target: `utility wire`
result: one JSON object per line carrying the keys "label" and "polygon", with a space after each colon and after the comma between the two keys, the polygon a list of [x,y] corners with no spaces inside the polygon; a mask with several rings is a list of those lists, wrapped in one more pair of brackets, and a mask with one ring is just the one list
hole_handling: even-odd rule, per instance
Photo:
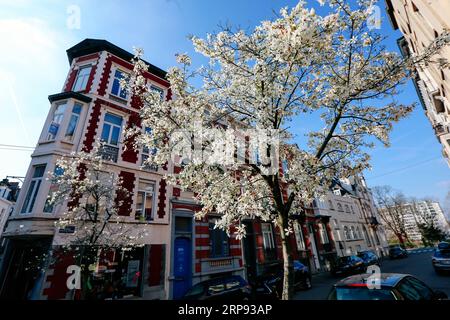
{"label": "utility wire", "polygon": [[4,144],[0,144],[0,149],[6,148],[25,149],[33,150],[36,148],[34,147],[24,146],[14,145]]}

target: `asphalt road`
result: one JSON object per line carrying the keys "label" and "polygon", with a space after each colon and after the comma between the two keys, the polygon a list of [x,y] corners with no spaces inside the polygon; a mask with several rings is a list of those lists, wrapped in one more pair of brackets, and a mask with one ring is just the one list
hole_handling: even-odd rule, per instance
{"label": "asphalt road", "polygon": [[[381,273],[405,273],[413,275],[426,283],[433,289],[444,291],[450,298],[450,275],[437,275],[432,267],[431,262],[432,250],[428,249],[416,249],[411,251],[408,257],[404,259],[394,260],[385,259],[381,267]],[[313,288],[305,291],[298,291],[293,298],[296,300],[319,300],[326,299],[329,292],[333,284],[340,280],[343,277],[334,277],[327,273],[314,275],[312,279]]]}

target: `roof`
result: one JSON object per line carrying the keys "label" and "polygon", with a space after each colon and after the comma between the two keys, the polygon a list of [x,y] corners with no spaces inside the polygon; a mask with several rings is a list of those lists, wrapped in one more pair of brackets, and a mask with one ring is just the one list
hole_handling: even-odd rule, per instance
{"label": "roof", "polygon": [[[369,277],[374,275],[369,273],[361,274],[351,276],[341,280],[335,284],[335,287],[342,287],[355,285],[362,284],[366,284]],[[408,274],[390,273],[382,273],[380,276],[380,286],[391,287],[396,286],[398,282],[407,276],[409,276]]]}
{"label": "roof", "polygon": [[[113,44],[106,40],[100,39],[93,39],[87,38],[67,50],[66,50],[69,61],[69,63],[72,63],[73,59],[82,56],[102,51],[106,51],[113,54],[118,57],[126,61],[131,61],[134,56],[133,54]],[[161,78],[165,78],[167,72],[155,66],[144,60],[143,60],[149,67],[148,71],[153,74]]]}
{"label": "roof", "polygon": [[52,103],[55,101],[72,98],[88,103],[92,101],[92,98],[89,97],[80,93],[71,91],[67,91],[69,92],[64,92],[51,95],[48,96],[49,101]]}

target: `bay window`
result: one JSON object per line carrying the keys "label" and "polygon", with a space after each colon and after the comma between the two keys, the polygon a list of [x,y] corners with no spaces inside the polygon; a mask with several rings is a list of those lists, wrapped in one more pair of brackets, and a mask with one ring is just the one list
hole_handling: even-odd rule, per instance
{"label": "bay window", "polygon": [[40,188],[43,176],[44,176],[46,166],[45,164],[43,165],[38,165],[33,167],[33,174],[26,195],[21,211],[21,213],[28,213],[32,212],[36,198]]}
{"label": "bay window", "polygon": [[324,244],[328,244],[329,242],[328,234],[327,231],[326,226],[322,223],[319,224],[319,228],[321,243]]}
{"label": "bay window", "polygon": [[136,214],[135,219],[145,221],[153,220],[153,215],[155,195],[155,184],[149,181],[139,180],[138,191],[136,207]]}
{"label": "bay window", "polygon": [[53,113],[52,120],[49,126],[47,138],[48,141],[53,140],[55,139],[58,132],[63,119],[67,104],[65,103],[67,102],[62,102],[64,103],[57,104]]}
{"label": "bay window", "polygon": [[79,91],[84,91],[86,88],[88,82],[92,67],[91,65],[85,65],[87,66],[82,66],[78,71],[77,75],[72,91],[78,92]]}
{"label": "bay window", "polygon": [[[53,194],[53,193],[57,191],[59,186],[53,181],[52,181],[46,201],[44,206],[44,210],[42,210],[46,213],[53,213],[54,207],[55,205],[56,204],[51,202],[51,198]],[[54,175],[57,176],[61,176],[64,172],[64,171],[61,167],[57,166],[56,166],[54,170]]]}
{"label": "bay window", "polygon": [[67,129],[65,135],[67,139],[72,140],[73,140],[79,120],[82,108],[82,105],[76,102],[72,108],[72,112]]}

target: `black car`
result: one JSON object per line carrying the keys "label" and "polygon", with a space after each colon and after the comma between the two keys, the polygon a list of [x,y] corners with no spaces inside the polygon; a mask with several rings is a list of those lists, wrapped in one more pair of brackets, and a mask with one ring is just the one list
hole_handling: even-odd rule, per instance
{"label": "black car", "polygon": [[389,249],[389,255],[390,259],[394,259],[405,258],[409,255],[408,254],[406,250],[400,247],[394,247]]}
{"label": "black car", "polygon": [[339,257],[336,262],[334,266],[332,267],[331,272],[332,275],[345,274],[349,274],[365,272],[366,268],[366,266],[364,262],[364,260],[357,256],[353,255],[349,256]]}
{"label": "black car", "polygon": [[381,266],[381,261],[379,258],[373,251],[368,250],[366,251],[362,251],[357,254],[357,256],[363,260],[366,267],[373,265]]}
{"label": "black car", "polygon": [[436,273],[441,274],[441,273],[450,271],[450,244],[446,242],[440,242],[432,257],[432,263]]}
{"label": "black car", "polygon": [[[253,287],[255,296],[258,299],[273,298],[278,299],[282,296],[283,282],[283,269],[282,265],[278,265],[274,267],[276,268],[269,269],[262,275],[256,278],[255,282],[252,287]],[[311,274],[307,266],[303,265],[300,261],[295,260],[293,263],[294,267],[294,289],[310,289],[312,286],[311,278]]]}
{"label": "black car", "polygon": [[405,274],[385,273],[379,275],[378,281],[374,281],[374,274],[367,274],[356,275],[345,278],[334,285],[328,297],[328,300],[444,300],[448,298],[446,293],[437,290],[433,290],[420,280],[410,275]]}
{"label": "black car", "polygon": [[249,300],[251,297],[251,289],[247,282],[241,276],[229,276],[227,277],[221,277],[203,281],[195,285],[183,296],[181,300]]}

